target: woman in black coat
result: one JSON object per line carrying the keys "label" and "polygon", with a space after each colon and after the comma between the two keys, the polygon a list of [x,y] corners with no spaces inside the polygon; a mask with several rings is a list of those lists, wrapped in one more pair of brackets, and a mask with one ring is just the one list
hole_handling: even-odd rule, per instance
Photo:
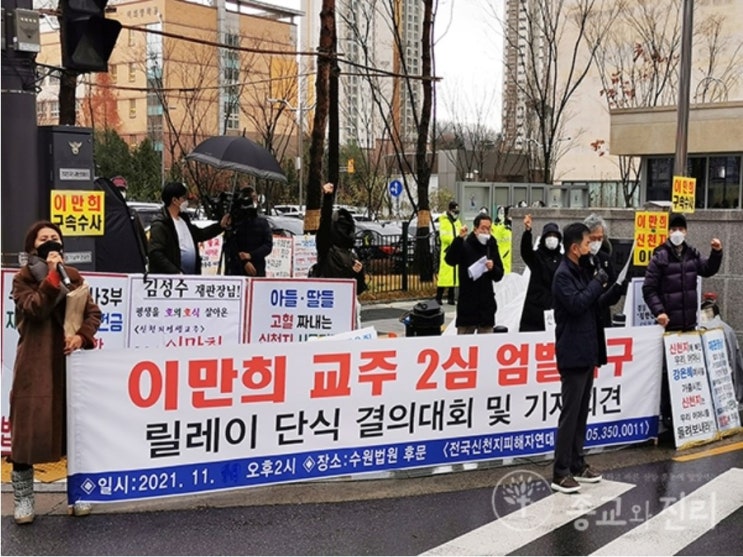
{"label": "woman in black coat", "polygon": [[544,312],[553,308],[552,285],[554,274],[562,259],[560,248],[562,235],[557,224],[551,222],[546,224],[543,228],[538,248],[534,251],[531,228],[532,222],[531,215],[527,214],[524,218],[525,231],[521,241],[521,258],[531,271],[520,324],[519,331],[545,331]]}

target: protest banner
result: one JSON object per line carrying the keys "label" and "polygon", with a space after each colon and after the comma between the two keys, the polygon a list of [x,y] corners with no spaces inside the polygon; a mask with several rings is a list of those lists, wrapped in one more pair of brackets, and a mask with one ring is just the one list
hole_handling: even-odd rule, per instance
{"label": "protest banner", "polygon": [[[186,347],[176,351],[162,348],[74,353],[69,360],[69,501],[108,502],[159,497],[453,463],[543,455],[553,451],[562,390],[555,362],[553,335],[546,333],[438,337],[435,345],[426,337],[358,341],[332,340],[305,343]],[[598,370],[590,404],[586,444],[595,447],[641,442],[657,435],[660,374],[647,371],[660,368],[662,356],[661,327],[607,329],[609,363]]]}
{"label": "protest banner", "polygon": [[727,355],[725,334],[723,328],[715,328],[701,333],[704,354],[710,390],[714,407],[718,430],[724,434],[728,434],[740,430],[741,422],[732,377],[732,368]]}

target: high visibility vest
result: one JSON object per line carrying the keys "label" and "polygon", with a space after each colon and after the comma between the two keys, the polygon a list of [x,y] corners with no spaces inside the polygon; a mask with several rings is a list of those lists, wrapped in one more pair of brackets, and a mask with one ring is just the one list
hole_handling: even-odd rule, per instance
{"label": "high visibility vest", "polygon": [[504,273],[510,273],[512,268],[512,230],[506,227],[505,224],[500,223],[491,225],[491,234],[496,240],[498,247],[500,257],[503,264]]}
{"label": "high visibility vest", "polygon": [[447,212],[438,217],[438,226],[440,242],[440,258],[437,287],[451,287],[458,286],[458,279],[455,268],[447,264],[445,261],[446,250],[452,243],[459,234],[462,227],[462,222],[457,218],[453,223],[449,217]]}

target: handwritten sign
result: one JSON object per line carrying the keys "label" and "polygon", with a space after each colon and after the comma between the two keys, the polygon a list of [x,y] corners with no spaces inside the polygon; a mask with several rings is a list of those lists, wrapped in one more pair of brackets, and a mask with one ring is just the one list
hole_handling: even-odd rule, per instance
{"label": "handwritten sign", "polygon": [[635,214],[634,233],[634,249],[633,264],[636,266],[647,266],[651,260],[654,249],[663,244],[667,240],[668,226],[668,214],[664,212],[654,212],[640,211]]}
{"label": "handwritten sign", "polygon": [[702,338],[711,394],[715,409],[715,416],[719,431],[733,430],[741,427],[740,416],[732,379],[732,369],[727,355],[725,335],[723,329],[717,328],[702,333]]}
{"label": "handwritten sign", "polygon": [[713,440],[717,437],[717,427],[712,399],[709,386],[701,337],[697,331],[687,333],[668,333],[664,335],[665,351],[674,427],[673,428],[676,447],[682,449]]}
{"label": "handwritten sign", "polygon": [[695,207],[696,178],[681,176],[674,176],[672,187],[672,208],[673,212],[684,213],[694,213]]}
{"label": "handwritten sign", "polygon": [[51,190],[50,221],[59,226],[64,236],[104,236],[104,208],[105,192],[99,191]]}
{"label": "handwritten sign", "polygon": [[316,247],[315,236],[306,235],[304,236],[297,236],[293,237],[293,261],[292,276],[298,278],[307,278],[310,267],[317,261],[317,251]]}
{"label": "handwritten sign", "polygon": [[275,235],[273,238],[273,246],[271,254],[266,258],[266,277],[273,278],[290,278],[292,275],[292,264],[293,238]]}

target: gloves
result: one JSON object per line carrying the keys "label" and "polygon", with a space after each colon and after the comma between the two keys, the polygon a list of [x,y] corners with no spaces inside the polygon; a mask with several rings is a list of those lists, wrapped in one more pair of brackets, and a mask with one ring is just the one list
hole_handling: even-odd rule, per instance
{"label": "gloves", "polygon": [[609,279],[609,277],[606,271],[602,268],[598,268],[594,277],[597,280],[603,285],[606,285]]}

